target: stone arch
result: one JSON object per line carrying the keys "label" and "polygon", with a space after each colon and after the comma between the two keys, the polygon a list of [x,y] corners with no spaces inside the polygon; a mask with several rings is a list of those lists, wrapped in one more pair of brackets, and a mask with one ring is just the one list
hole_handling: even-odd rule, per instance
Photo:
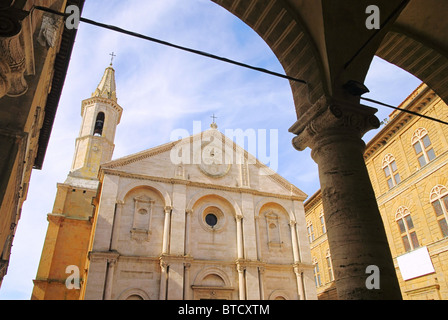
{"label": "stone arch", "polygon": [[[150,300],[150,298],[148,294],[144,291],[138,288],[131,288],[122,292],[118,298],[118,300],[127,300],[131,298],[141,298],[141,300]],[[134,299],[132,300],[136,300],[138,299]]]}
{"label": "stone arch", "polygon": [[222,198],[228,202],[233,208],[234,210],[235,216],[243,216],[242,212],[239,205],[233,197],[225,192],[224,192],[220,190],[201,190],[196,193],[192,196],[188,202],[188,204],[186,210],[187,212],[192,210],[195,204],[202,198],[206,196],[217,196]]}
{"label": "stone arch", "polygon": [[230,279],[228,275],[221,268],[217,266],[211,266],[204,268],[198,272],[195,278],[192,286],[194,297],[194,299],[222,299],[227,300],[234,299],[233,294],[234,290]]}
{"label": "stone arch", "polygon": [[321,60],[317,58],[320,54],[305,25],[299,16],[293,12],[283,0],[257,1],[245,1],[211,0],[221,6],[240,19],[254,30],[267,44],[276,56],[283,67],[287,75],[299,79],[303,79],[307,81],[306,85],[296,82],[291,82],[291,86],[295,104],[298,111],[303,111],[324,95],[328,94],[329,90],[325,80],[324,69]]}
{"label": "stone arch", "polygon": [[[254,30],[266,43],[277,57],[288,76],[306,80],[308,85],[291,82],[292,91],[298,115],[306,110],[304,107],[314,104],[323,96],[330,96],[332,89],[332,83],[325,71],[329,66],[322,59],[324,49],[319,48],[319,20],[322,15],[321,8],[304,3],[295,5],[279,0],[265,1],[261,0],[247,1],[219,0],[212,0],[240,19]],[[376,50],[370,51],[361,72],[353,71],[360,76],[367,74],[369,62],[374,54],[419,78],[435,91],[444,101],[448,104],[448,89],[446,85],[448,68],[448,58],[446,49],[424,36],[429,30],[424,30],[418,35],[419,30],[409,30],[398,23],[386,34]],[[305,11],[317,21],[312,30],[307,19],[300,11]],[[408,4],[409,10],[418,10],[419,3]],[[400,12],[405,16],[407,12]],[[405,21],[404,26],[410,21]],[[425,14],[436,14],[431,12]]]}
{"label": "stone arch", "polygon": [[268,300],[291,300],[287,292],[283,290],[275,290],[269,295]]}
{"label": "stone arch", "polygon": [[375,55],[397,66],[418,78],[428,85],[444,102],[448,104],[448,88],[446,84],[448,71],[448,57],[442,53],[431,47],[431,45],[422,39],[418,39],[414,36],[395,30],[387,34]]}
{"label": "stone arch", "polygon": [[193,285],[198,286],[200,286],[204,284],[204,280],[208,280],[206,279],[211,276],[214,277],[219,277],[216,279],[218,279],[222,280],[222,287],[225,287],[229,288],[233,286],[229,277],[221,268],[215,267],[207,267],[199,271],[194,280]]}
{"label": "stone arch", "polygon": [[431,203],[431,195],[434,190],[435,187],[440,186],[448,187],[448,177],[447,177],[440,175],[441,176],[436,176],[432,182],[433,183],[424,184],[426,185],[422,187],[420,195],[421,195],[423,199],[429,203]]}
{"label": "stone arch", "polygon": [[259,216],[262,208],[264,206],[271,203],[282,208],[288,215],[289,220],[296,221],[294,213],[290,210],[286,209],[284,205],[278,202],[278,200],[270,198],[262,198],[257,204],[255,208],[255,216]]}
{"label": "stone arch", "polygon": [[129,184],[124,188],[120,190],[117,197],[117,201],[119,202],[123,202],[127,194],[133,190],[137,188],[147,187],[159,194],[160,196],[164,201],[164,205],[167,206],[171,206],[172,200],[171,202],[171,198],[169,194],[161,184],[151,181],[142,181],[138,180],[140,181],[134,181]]}

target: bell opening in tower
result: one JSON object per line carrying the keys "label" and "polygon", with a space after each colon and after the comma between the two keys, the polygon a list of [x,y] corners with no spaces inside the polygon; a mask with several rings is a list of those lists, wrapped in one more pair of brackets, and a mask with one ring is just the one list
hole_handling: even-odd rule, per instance
{"label": "bell opening in tower", "polygon": [[99,112],[96,119],[95,124],[94,132],[94,136],[102,136],[103,129],[105,116],[103,112]]}

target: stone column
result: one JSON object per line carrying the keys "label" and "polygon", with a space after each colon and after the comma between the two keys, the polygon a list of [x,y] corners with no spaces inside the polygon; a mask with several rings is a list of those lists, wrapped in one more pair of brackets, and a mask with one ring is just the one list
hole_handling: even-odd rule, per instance
{"label": "stone column", "polygon": [[167,272],[168,264],[165,262],[161,260],[160,262],[161,272],[160,282],[159,295],[159,300],[166,300],[167,292]]}
{"label": "stone column", "polygon": [[163,235],[162,254],[168,254],[169,252],[169,237],[170,233],[171,213],[171,207],[167,206],[164,209],[165,213],[164,230]]}
{"label": "stone column", "polygon": [[255,218],[255,223],[256,241],[257,255],[257,259],[259,262],[262,258],[261,249],[261,245],[259,229],[259,215],[256,215]]}
{"label": "stone column", "polygon": [[303,278],[302,271],[298,265],[295,265],[294,268],[294,272],[296,276],[297,285],[298,291],[299,300],[305,300],[305,296],[303,282]]}
{"label": "stone column", "polygon": [[114,224],[111,236],[111,250],[116,250],[118,246],[119,233],[120,229],[121,221],[121,217],[124,204],[124,201],[117,201],[116,204],[116,211],[115,215]]}
{"label": "stone column", "polygon": [[193,211],[191,210],[186,210],[185,215],[186,215],[185,220],[185,238],[184,243],[185,241],[184,248],[184,255],[188,256],[190,253],[190,232],[191,218]]}
{"label": "stone column", "polygon": [[117,260],[116,258],[108,258],[107,261],[107,276],[105,289],[104,300],[111,300],[112,298],[113,281],[114,277],[114,273],[115,267]]}
{"label": "stone column", "polygon": [[243,237],[242,222],[243,217],[239,215],[237,217],[236,215],[237,229],[237,253],[238,259],[244,259]]}
{"label": "stone column", "polygon": [[191,300],[190,295],[190,270],[191,264],[189,263],[184,263],[184,277],[183,296],[183,300]]}
{"label": "stone column", "polygon": [[239,300],[246,300],[246,294],[245,275],[245,267],[239,263],[237,263],[238,278],[239,292]]}
{"label": "stone column", "polygon": [[258,268],[259,275],[260,293],[260,299],[262,300],[266,300],[265,298],[264,277],[265,267],[262,266]]}
{"label": "stone column", "polygon": [[290,226],[291,234],[291,238],[293,250],[294,263],[296,263],[300,262],[300,258],[298,242],[296,230],[296,221],[291,220],[289,224]]}
{"label": "stone column", "polygon": [[[309,146],[312,150],[312,156],[319,168],[319,175],[328,237],[332,258],[338,295],[341,300],[368,299],[401,299],[401,294],[384,227],[363,157],[365,145],[361,137],[368,131],[379,126],[379,121],[374,115],[377,110],[369,107],[334,101],[330,103],[320,100],[314,110],[321,110],[314,116],[305,115],[289,130],[297,135],[293,140],[294,147],[300,151]],[[366,286],[366,281],[370,274],[366,274],[366,270],[371,264],[380,268],[380,290],[369,290]]]}

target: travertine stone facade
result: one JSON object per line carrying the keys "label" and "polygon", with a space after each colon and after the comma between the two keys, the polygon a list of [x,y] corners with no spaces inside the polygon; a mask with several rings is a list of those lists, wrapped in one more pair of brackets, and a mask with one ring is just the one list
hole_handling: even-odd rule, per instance
{"label": "travertine stone facade", "polygon": [[[115,132],[123,109],[117,104],[114,70],[110,65],[106,70],[98,87],[91,98],[83,101],[81,113],[83,120],[71,170],[64,184],[59,184],[53,212],[48,215],[49,225],[33,293],[33,299],[249,299],[316,299],[309,245],[306,238],[305,213],[303,203],[307,195],[271,170],[220,132],[214,122],[208,131],[116,160],[111,161]],[[67,287],[67,268],[80,271],[80,288]]]}
{"label": "travertine stone facade", "polygon": [[[90,299],[316,299],[312,275],[312,268],[307,240],[303,202],[307,195],[267,168],[225,136],[215,126],[203,133],[104,164],[100,171],[101,188],[94,223],[95,229],[92,239],[83,298]],[[209,163],[174,164],[171,157],[179,151],[188,152],[191,159],[210,157],[214,160]],[[226,163],[216,158],[229,159],[230,151],[235,155],[243,156],[246,161]]]}

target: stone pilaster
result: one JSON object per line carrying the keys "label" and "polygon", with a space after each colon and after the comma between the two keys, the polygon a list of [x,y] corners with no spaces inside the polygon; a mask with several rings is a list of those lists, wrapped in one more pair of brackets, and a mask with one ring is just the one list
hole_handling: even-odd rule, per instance
{"label": "stone pilaster", "polygon": [[237,261],[238,280],[239,296],[239,300],[246,300],[246,286],[245,275],[246,267],[240,263],[238,262]]}
{"label": "stone pilaster", "polygon": [[171,223],[171,217],[172,207],[168,206],[167,205],[164,209],[165,214],[164,227],[163,237],[162,254],[168,254],[169,252],[169,243]]}

